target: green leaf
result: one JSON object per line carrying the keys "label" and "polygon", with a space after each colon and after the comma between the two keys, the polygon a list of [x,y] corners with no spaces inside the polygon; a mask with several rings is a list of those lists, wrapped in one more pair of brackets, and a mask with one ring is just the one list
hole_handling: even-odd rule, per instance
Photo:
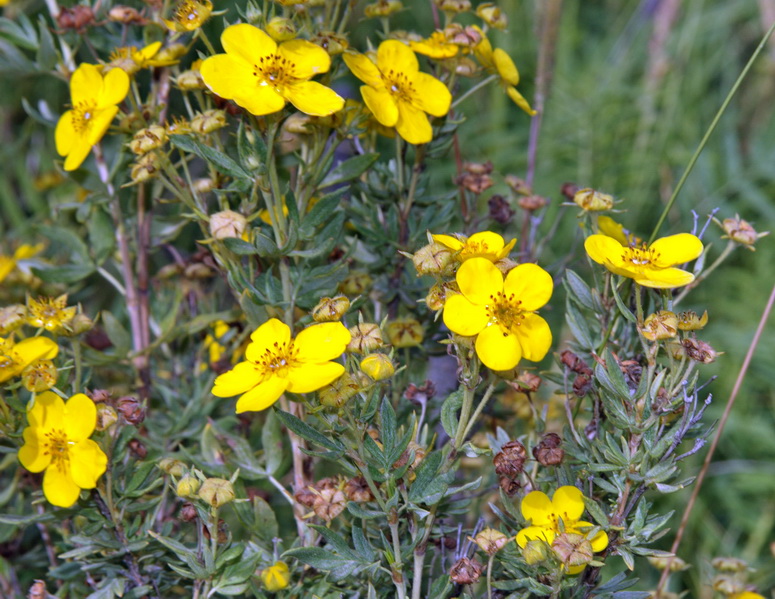
{"label": "green leaf", "polygon": [[94,273],[96,269],[93,265],[87,263],[85,264],[70,264],[48,268],[32,268],[33,273],[45,282],[61,284],[74,283],[82,280]]}
{"label": "green leaf", "polygon": [[355,560],[346,558],[319,547],[303,547],[287,550],[282,557],[292,557],[316,569],[329,572],[332,580],[336,581],[354,575],[360,568],[362,564]]}
{"label": "green leaf", "polygon": [[321,188],[328,187],[349,181],[361,176],[379,157],[379,153],[368,153],[355,156],[346,160],[338,165],[328,173],[320,185]]}
{"label": "green leaf", "polygon": [[595,310],[595,303],[589,287],[583,279],[571,269],[566,269],[565,275],[565,281],[569,292],[569,296],[582,306],[593,311]]}
{"label": "green leaf", "polygon": [[385,516],[384,512],[376,510],[370,510],[363,507],[358,503],[352,501],[347,503],[347,510],[354,516],[358,518],[367,519],[372,519]]}
{"label": "green leaf", "polygon": [[121,357],[126,356],[130,349],[131,338],[129,333],[123,325],[108,311],[102,311],[101,316],[102,321],[105,326],[105,331],[114,347],[116,354]]}
{"label": "green leaf", "polygon": [[582,497],[587,510],[595,521],[601,526],[605,528],[609,526],[609,520],[599,505],[595,500],[585,496]]}
{"label": "green leaf", "polygon": [[339,454],[343,454],[345,450],[344,445],[337,440],[330,439],[317,430],[290,413],[284,412],[276,408],[276,414],[286,427],[303,439]]}
{"label": "green leaf", "polygon": [[257,255],[260,253],[256,246],[242,239],[229,237],[222,240],[227,249],[238,255]]}
{"label": "green leaf", "polygon": [[458,425],[458,413],[462,406],[463,400],[463,391],[459,389],[450,394],[445,400],[442,405],[441,412],[441,422],[445,431],[450,438],[455,437]]}
{"label": "green leaf", "polygon": [[255,496],[253,500],[253,514],[254,518],[253,529],[254,534],[260,539],[266,542],[266,544],[271,546],[272,539],[279,536],[279,528],[275,513],[269,504],[262,498]]}
{"label": "green leaf", "polygon": [[268,474],[274,475],[281,466],[283,459],[283,437],[279,420],[274,411],[267,411],[266,419],[262,428],[262,444],[264,452],[265,463],[265,467]]}
{"label": "green leaf", "polygon": [[395,446],[396,436],[397,430],[396,415],[388,397],[386,395],[383,399],[380,411],[381,431],[380,437],[383,444],[383,452],[386,454],[391,454]]}
{"label": "green leaf", "polygon": [[87,224],[89,235],[89,240],[92,250],[95,262],[99,265],[112,254],[115,248],[116,242],[116,238],[114,226],[111,218],[101,206],[94,206]]}
{"label": "green leaf", "polygon": [[347,190],[343,188],[324,196],[311,208],[301,222],[301,235],[302,239],[309,239],[314,233],[315,229],[329,218],[340,204],[343,194]]}
{"label": "green leaf", "polygon": [[252,175],[230,157],[225,154],[190,137],[182,135],[171,135],[170,140],[173,145],[182,151],[194,154],[215,166],[220,173],[238,179],[252,179]]}
{"label": "green leaf", "polygon": [[617,280],[612,276],[611,283],[612,293],[616,302],[618,308],[622,315],[629,321],[633,323],[637,322],[635,315],[628,309],[622,300],[617,289]]}

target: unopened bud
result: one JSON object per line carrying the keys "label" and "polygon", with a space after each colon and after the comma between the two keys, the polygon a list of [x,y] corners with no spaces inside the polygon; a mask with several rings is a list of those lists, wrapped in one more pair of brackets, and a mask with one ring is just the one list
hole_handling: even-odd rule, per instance
{"label": "unopened bud", "polygon": [[283,17],[275,16],[268,21],[265,27],[265,32],[278,43],[295,38],[297,32],[295,26],[291,20]]}
{"label": "unopened bud", "polygon": [[482,572],[482,566],[474,559],[463,557],[458,560],[453,566],[450,571],[450,577],[453,582],[462,585],[467,585],[476,583],[480,577]]}
{"label": "unopened bud", "polygon": [[492,2],[486,2],[477,6],[476,15],[491,27],[502,30],[506,28],[508,24],[508,19],[505,13]]}
{"label": "unopened bud", "polygon": [[678,329],[688,331],[700,330],[705,327],[708,321],[708,314],[706,310],[701,317],[692,311],[682,312],[678,314]]}
{"label": "unopened bud", "polygon": [[176,494],[180,497],[194,497],[196,496],[201,484],[200,480],[194,475],[186,472],[178,482],[176,488]]}
{"label": "unopened bud", "polygon": [[450,13],[459,13],[471,11],[471,4],[470,0],[433,0],[434,2],[442,11]]}
{"label": "unopened bud", "polygon": [[545,561],[548,557],[548,553],[546,543],[543,541],[535,539],[528,541],[522,551],[523,553],[523,557],[528,565],[535,565]]}
{"label": "unopened bud", "polygon": [[330,322],[339,321],[350,308],[350,301],[346,296],[338,295],[332,298],[326,297],[321,299],[312,311],[312,317],[315,322]]}
{"label": "unopened bud", "polygon": [[242,214],[229,210],[219,212],[215,213],[210,216],[209,229],[213,238],[220,240],[228,238],[241,238],[244,233],[247,226],[247,219]]}
{"label": "unopened bud", "polygon": [[367,355],[360,363],[360,369],[375,381],[380,381],[391,377],[395,372],[395,368],[389,357],[384,354],[377,353]]}
{"label": "unopened bud", "polygon": [[434,284],[430,289],[428,294],[425,299],[426,304],[428,308],[434,311],[441,310],[444,306],[446,299],[452,295],[460,293],[459,288],[456,282],[452,281],[453,282],[438,284]]}
{"label": "unopened bud", "polygon": [[199,70],[192,70],[194,69],[181,72],[175,80],[178,87],[181,91],[191,91],[205,89],[206,86]]}
{"label": "unopened bud", "polygon": [[193,190],[200,194],[205,194],[210,192],[216,188],[217,184],[215,180],[211,178],[206,177],[204,178],[199,178],[195,179],[192,183]]}
{"label": "unopened bud", "polygon": [[450,275],[456,263],[453,256],[453,252],[445,246],[437,242],[433,242],[421,248],[412,256],[412,260],[417,272],[417,276],[430,275],[438,275],[443,276]]}
{"label": "unopened bud", "polygon": [[141,156],[131,168],[131,178],[133,183],[142,183],[151,179],[157,176],[160,166],[160,160],[158,155],[154,152],[150,152]]}
{"label": "unopened bud", "polygon": [[130,150],[137,155],[142,155],[148,152],[162,147],[167,141],[167,133],[165,128],[159,125],[154,125],[141,129],[136,132],[129,144]]}
{"label": "unopened bud", "polygon": [[335,32],[328,31],[324,31],[316,34],[310,41],[323,48],[332,56],[342,54],[349,46],[347,39],[343,36]]}
{"label": "unopened bud", "polygon": [[669,339],[676,336],[678,328],[678,318],[676,314],[670,311],[663,310],[647,316],[640,330],[641,334],[647,339],[653,341]]}
{"label": "unopened bud", "polygon": [[652,566],[661,571],[665,570],[669,567],[669,572],[676,572],[685,570],[689,567],[687,563],[677,556],[670,557],[668,556],[649,556],[647,559]]}
{"label": "unopened bud", "polygon": [[586,211],[603,211],[612,209],[614,204],[614,198],[610,195],[602,193],[590,188],[584,188],[577,191],[573,197],[573,202]]}
{"label": "unopened bud", "polygon": [[713,580],[712,585],[713,589],[727,596],[735,595],[738,593],[742,593],[745,589],[744,584],[737,578],[733,575],[718,575]]}
{"label": "unopened bud", "polygon": [[232,484],[229,480],[217,478],[207,478],[204,482],[198,492],[198,496],[209,505],[216,508],[232,501],[235,497],[235,493]]}
{"label": "unopened bud", "polygon": [[79,335],[90,331],[94,326],[93,320],[88,316],[82,313],[77,313],[69,323],[67,333],[71,336]]}
{"label": "unopened bud", "polygon": [[755,249],[753,246],[758,239],[769,234],[769,232],[759,233],[755,230],[751,224],[737,216],[734,218],[728,218],[723,221],[722,226],[726,234],[726,237],[739,244],[744,246],[753,251]]}
{"label": "unopened bud", "polygon": [[111,406],[102,402],[101,404],[97,405],[97,409],[96,430],[101,431],[106,430],[118,421],[118,415],[115,409]]}
{"label": "unopened bud", "polygon": [[361,387],[350,373],[346,373],[330,384],[320,389],[318,395],[320,403],[324,406],[338,408],[343,406],[359,392]]}
{"label": "unopened bud", "polygon": [[277,561],[271,566],[261,571],[260,577],[263,585],[266,590],[272,593],[282,590],[288,587],[290,583],[290,574],[288,566],[285,562]]}
{"label": "unopened bud", "polygon": [[378,1],[368,5],[364,9],[364,14],[367,18],[386,17],[402,9],[404,4],[397,0],[378,0]]}
{"label": "unopened bud", "polygon": [[562,443],[561,437],[555,433],[548,433],[543,438],[538,445],[533,448],[533,454],[536,460],[543,466],[555,466],[562,463],[564,456],[564,451],[561,447]]}
{"label": "unopened bud", "polygon": [[339,288],[341,292],[349,296],[355,296],[360,295],[367,291],[372,286],[372,278],[368,273],[361,271],[353,271],[340,283]]}
{"label": "unopened bud", "polygon": [[745,572],[748,568],[748,564],[744,561],[740,559],[732,557],[717,557],[710,562],[714,569],[723,572]]}
{"label": "unopened bud", "polygon": [[379,325],[372,323],[361,323],[349,328],[351,339],[346,348],[346,352],[365,354],[369,353],[384,346],[384,343]]}
{"label": "unopened bud", "polygon": [[227,126],[228,123],[225,111],[221,110],[213,109],[198,114],[194,116],[190,123],[191,130],[200,134],[208,134]]}
{"label": "unopened bud", "polygon": [[386,326],[386,331],[389,342],[396,348],[414,347],[420,345],[424,338],[424,330],[422,324],[418,321],[414,319],[402,319],[389,322]]}
{"label": "unopened bud", "polygon": [[187,50],[186,45],[179,43],[173,43],[164,47],[154,56],[154,60],[163,63],[170,63],[178,61],[183,56],[186,54]]}
{"label": "unopened bud", "polygon": [[585,565],[592,561],[594,556],[592,546],[589,540],[581,534],[564,532],[557,535],[551,545],[553,551],[564,565],[569,568]]}
{"label": "unopened bud", "polygon": [[172,458],[164,458],[159,461],[158,466],[162,471],[175,477],[178,478],[182,477],[188,470],[184,463],[182,461]]}
{"label": "unopened bud", "polygon": [[5,336],[18,329],[25,324],[28,315],[26,306],[22,304],[16,304],[0,308],[0,336]]}

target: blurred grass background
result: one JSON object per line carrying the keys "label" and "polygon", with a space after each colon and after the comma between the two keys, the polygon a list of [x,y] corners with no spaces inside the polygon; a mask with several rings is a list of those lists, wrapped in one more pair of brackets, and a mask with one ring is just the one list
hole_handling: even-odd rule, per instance
{"label": "blurred grass background", "polygon": [[[495,45],[507,50],[521,69],[520,91],[532,102],[539,42],[537,14],[557,6],[557,41],[550,93],[546,103],[538,147],[534,191],[554,200],[546,223],[551,222],[560,200],[559,188],[566,181],[593,187],[625,199],[619,217],[626,227],[647,237],[711,119],[775,15],[775,0],[736,0],[732,2],[701,0],[649,0],[626,2],[613,0],[500,0],[511,21],[507,32],[491,34]],[[751,578],[761,591],[775,586],[775,564],[771,544],[775,539],[775,390],[771,379],[775,363],[775,336],[765,333],[693,514],[679,554],[695,566],[678,577],[694,597],[709,597],[710,558],[722,555],[742,556],[758,571]],[[770,42],[720,123],[681,194],[662,232],[666,234],[690,229],[693,209],[703,219],[716,207],[721,220],[739,213],[760,231],[775,229],[775,41]],[[55,111],[65,102],[66,86],[49,76],[27,76],[20,80],[5,68],[0,89],[0,234],[6,247],[29,223],[50,218],[44,194],[35,188],[34,179],[53,170],[53,133],[25,116],[20,101],[47,98]],[[715,397],[710,418],[719,418],[775,277],[773,237],[761,240],[755,253],[740,250],[700,288],[690,295],[684,308],[709,309],[710,323],[702,337],[725,354],[703,373],[719,377],[708,389]],[[464,160],[492,160],[497,172],[525,175],[530,120],[512,105],[498,87],[465,101],[469,119],[459,131]],[[578,232],[573,214],[566,215],[548,251],[562,256]],[[691,491],[687,489],[668,497],[665,508],[676,510],[675,526]],[[652,588],[658,573],[644,565],[640,589]],[[712,224],[705,241],[723,248],[719,229]],[[697,472],[703,452],[686,465],[691,472]],[[670,538],[661,540],[660,548],[669,549]],[[424,33],[432,30],[429,11]]]}

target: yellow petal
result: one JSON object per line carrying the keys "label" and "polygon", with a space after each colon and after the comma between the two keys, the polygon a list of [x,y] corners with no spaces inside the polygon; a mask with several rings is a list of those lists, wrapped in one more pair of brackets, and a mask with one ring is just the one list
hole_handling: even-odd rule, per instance
{"label": "yellow petal", "polygon": [[450,235],[438,234],[432,235],[433,240],[455,251],[458,251],[464,247],[464,243],[455,237]]}
{"label": "yellow petal", "polygon": [[25,367],[36,361],[46,359],[52,359],[57,356],[59,348],[57,344],[52,340],[46,337],[32,337],[21,341],[15,344],[13,348],[18,355]]}
{"label": "yellow petal", "polygon": [[440,117],[446,115],[450,108],[452,97],[450,92],[446,85],[434,77],[425,73],[418,72],[413,82],[417,94],[414,100],[414,104],[421,110],[434,116]]}
{"label": "yellow petal", "polygon": [[552,524],[553,509],[551,501],[547,495],[540,491],[532,491],[525,496],[521,503],[521,512],[524,518],[534,526],[539,526]]}
{"label": "yellow petal", "polygon": [[134,59],[138,62],[142,62],[147,60],[151,58],[157,54],[162,45],[163,44],[159,41],[150,44],[146,46],[137,52],[137,57]]}
{"label": "yellow petal", "polygon": [[231,370],[218,376],[214,382],[214,386],[211,392],[215,397],[231,397],[239,394],[244,393],[260,384],[264,378],[263,371],[251,362],[241,362]]}
{"label": "yellow petal", "polygon": [[539,315],[532,313],[525,313],[523,319],[520,319],[518,326],[513,326],[512,331],[517,338],[521,347],[523,357],[532,361],[539,361],[543,359],[551,347],[552,341],[552,335],[551,330],[547,322]]}
{"label": "yellow petal", "polygon": [[101,93],[98,99],[97,107],[102,108],[116,105],[122,102],[128,94],[130,83],[130,79],[126,72],[119,68],[113,68],[104,77]]}
{"label": "yellow petal", "polygon": [[662,269],[647,269],[640,273],[634,277],[637,283],[643,286],[655,288],[673,288],[687,285],[694,281],[695,277],[692,273],[676,268],[664,268]]}
{"label": "yellow petal", "polygon": [[64,431],[70,441],[76,442],[84,440],[91,436],[95,429],[97,417],[97,410],[93,401],[82,392],[71,397],[64,405],[63,424]]}
{"label": "yellow petal", "polygon": [[[482,254],[492,254],[493,258],[497,257],[504,248],[504,238],[499,234],[489,231],[484,231],[475,233],[469,237],[465,245],[472,248],[476,246],[483,249]],[[485,247],[487,251],[483,251]]]}
{"label": "yellow petal", "polygon": [[497,47],[492,54],[492,59],[499,76],[505,82],[512,86],[518,85],[519,81],[519,74],[516,66],[510,56],[503,50]]}
{"label": "yellow petal", "polygon": [[82,63],[73,74],[70,81],[71,99],[73,106],[85,101],[92,101],[96,100],[103,88],[103,78],[99,70],[94,64]]}
{"label": "yellow petal", "polygon": [[339,322],[330,322],[312,325],[303,330],[297,335],[294,346],[297,351],[297,359],[301,362],[320,363],[335,359],[343,354],[347,345],[351,340],[351,334],[347,328]]}
{"label": "yellow petal", "polygon": [[52,428],[60,428],[63,420],[65,405],[63,400],[56,394],[50,391],[46,391],[36,396],[33,401],[32,405],[27,407],[27,417],[31,427],[39,428],[47,431]]}
{"label": "yellow petal", "polygon": [[311,81],[302,81],[284,87],[283,92],[284,97],[294,105],[299,111],[312,116],[327,116],[336,112],[342,109],[344,105],[344,99],[331,89],[317,82]]}
{"label": "yellow petal", "polygon": [[269,407],[277,401],[285,391],[289,383],[288,379],[272,376],[267,380],[241,396],[237,402],[236,407],[236,413],[242,413],[248,411],[260,411]]}
{"label": "yellow petal", "polygon": [[522,351],[517,337],[496,324],[492,324],[480,332],[476,339],[475,346],[477,354],[484,365],[493,370],[500,371],[512,369],[518,364],[522,356]]}
{"label": "yellow petal", "polygon": [[378,89],[384,88],[382,76],[377,66],[367,55],[353,52],[346,52],[343,56],[344,61],[354,75],[363,82],[372,87]]}
{"label": "yellow petal", "polygon": [[91,147],[99,142],[105,134],[118,111],[118,106],[111,106],[97,111],[96,111],[92,118],[92,122],[89,128],[88,143]]}
{"label": "yellow petal", "polygon": [[395,40],[386,40],[381,43],[377,51],[377,65],[382,73],[391,70],[408,76],[412,76],[419,71],[419,65],[418,60],[414,52],[405,43]]}
{"label": "yellow petal", "polygon": [[432,140],[432,128],[427,116],[423,111],[406,102],[400,100],[397,104],[399,116],[395,126],[398,133],[403,139],[412,144],[417,145],[427,143]]}
{"label": "yellow petal", "polygon": [[55,506],[67,508],[72,506],[78,499],[80,493],[80,489],[72,479],[67,468],[60,469],[54,466],[52,466],[46,469],[43,481],[43,491],[48,501]]}
{"label": "yellow petal", "polygon": [[252,67],[241,59],[225,54],[219,54],[206,59],[200,67],[200,72],[205,83],[212,92],[223,98],[232,100],[252,114],[260,116],[277,112],[285,106],[286,100],[272,87],[264,85],[258,85],[257,80],[253,75]]}
{"label": "yellow petal", "polygon": [[288,375],[289,384],[287,390],[293,393],[308,393],[319,389],[329,384],[342,375],[345,371],[344,366],[335,362],[325,362],[320,364],[310,363],[306,363],[291,369]]}
{"label": "yellow petal", "polygon": [[80,167],[91,151],[93,145],[88,142],[88,139],[79,135],[75,140],[65,160],[63,167],[65,171],[73,171]]}
{"label": "yellow petal", "polygon": [[86,439],[70,447],[69,451],[70,463],[70,472],[73,482],[79,487],[85,489],[90,489],[96,487],[97,482],[101,475],[105,472],[107,465],[107,455],[102,451],[97,443],[90,439]]}
{"label": "yellow petal", "polygon": [[293,76],[299,79],[308,79],[319,73],[324,73],[329,70],[331,62],[329,54],[321,47],[309,41],[300,39],[295,39],[284,42],[278,46],[278,53],[293,63],[294,67],[293,72]]}
{"label": "yellow petal", "polygon": [[531,526],[521,530],[517,533],[516,540],[517,544],[522,548],[524,548],[530,540],[543,540],[549,544],[552,543],[555,537],[555,532],[549,528],[538,526]]}
{"label": "yellow petal", "polygon": [[614,239],[605,235],[599,234],[589,235],[584,244],[587,253],[592,260],[600,264],[604,264],[613,259],[617,259],[620,263],[622,252],[622,246]]}
{"label": "yellow petal", "polygon": [[558,488],[555,492],[552,499],[552,508],[556,516],[560,517],[568,526],[572,526],[574,522],[579,520],[585,509],[582,492],[576,487],[567,485]]}
{"label": "yellow petal", "polygon": [[474,304],[459,293],[447,298],[444,305],[443,320],[446,326],[452,331],[460,335],[467,336],[472,336],[477,334],[485,328],[489,319],[488,313],[483,305]]}
{"label": "yellow petal", "polygon": [[461,291],[466,298],[474,304],[485,305],[491,303],[494,296],[503,291],[504,280],[502,274],[493,263],[485,258],[475,257],[465,261],[457,271],[456,280]]}
{"label": "yellow petal", "polygon": [[507,296],[514,294],[516,300],[522,301],[520,307],[526,311],[534,311],[545,305],[551,297],[553,290],[553,281],[551,275],[537,264],[526,263],[516,266],[507,273],[504,283],[504,291]]}
{"label": "yellow petal", "polygon": [[270,351],[276,346],[288,345],[291,339],[291,332],[289,327],[284,323],[278,319],[272,318],[258,327],[251,335],[251,342],[246,349],[246,358],[252,362],[258,362],[268,350]]}
{"label": "yellow petal", "polygon": [[249,66],[256,64],[260,58],[274,54],[277,50],[277,44],[270,36],[260,29],[249,24],[244,23],[230,26],[225,29],[221,36],[221,43],[227,54],[242,60]]}
{"label": "yellow petal", "polygon": [[379,123],[387,127],[395,126],[399,118],[398,107],[395,101],[391,95],[386,89],[382,88],[377,89],[369,86],[363,86],[360,88],[364,102]]}
{"label": "yellow petal", "polygon": [[699,238],[693,235],[686,233],[682,233],[658,239],[649,247],[658,254],[654,262],[655,266],[665,267],[688,262],[699,257],[703,250],[703,245]]}
{"label": "yellow petal", "polygon": [[25,468],[31,472],[40,472],[50,465],[51,461],[51,456],[40,442],[45,440],[46,429],[41,429],[32,427],[28,427],[23,430],[24,445],[19,449],[18,456],[20,462]]}
{"label": "yellow petal", "polygon": [[55,131],[55,142],[57,151],[60,156],[64,156],[68,155],[75,141],[77,135],[73,126],[73,111],[69,110],[62,114],[57,124]]}
{"label": "yellow petal", "polygon": [[516,88],[512,86],[506,88],[507,96],[520,108],[530,116],[535,116],[538,112],[531,108],[528,102]]}
{"label": "yellow petal", "polygon": [[625,234],[623,225],[609,217],[601,214],[598,218],[598,228],[601,233],[614,239],[624,247],[629,246],[629,240],[627,235]]}

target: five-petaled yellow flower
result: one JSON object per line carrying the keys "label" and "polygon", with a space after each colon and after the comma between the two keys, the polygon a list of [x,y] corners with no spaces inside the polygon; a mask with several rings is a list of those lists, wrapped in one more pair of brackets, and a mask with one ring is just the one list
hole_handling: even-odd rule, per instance
{"label": "five-petaled yellow flower", "polygon": [[67,330],[71,322],[76,315],[77,311],[76,307],[67,307],[67,295],[65,294],[55,298],[45,297],[41,297],[36,300],[32,298],[28,298],[28,312],[27,321],[29,325],[34,327],[43,328],[53,333],[58,334]]}
{"label": "five-petaled yellow flower", "polygon": [[[594,526],[592,523],[580,520],[585,508],[582,491],[573,486],[562,486],[555,491],[551,501],[546,494],[540,491],[532,491],[523,498],[521,505],[521,512],[524,517],[531,525],[519,531],[516,537],[517,544],[523,549],[530,540],[542,540],[551,545],[557,535],[563,532],[568,533],[583,534]],[[599,531],[590,541],[593,551],[600,552],[608,546],[608,535],[603,531]],[[577,573],[581,571],[582,567],[575,570],[571,568],[570,573]],[[559,528],[561,519],[563,528]]]}
{"label": "five-petaled yellow flower", "polygon": [[60,507],[71,507],[77,500],[81,489],[90,489],[95,487],[99,478],[106,471],[107,457],[98,444],[89,438],[95,429],[97,417],[96,406],[90,398],[80,393],[71,397],[66,403],[55,393],[48,391],[37,396],[27,413],[29,425],[23,432],[25,444],[20,448],[18,456],[23,466],[32,472],[46,471],[43,480],[43,491],[49,502]]}
{"label": "five-petaled yellow flower", "polygon": [[270,592],[276,592],[284,589],[288,587],[290,583],[290,574],[288,565],[284,562],[278,561],[271,566],[262,571],[260,577],[265,589]]}
{"label": "five-petaled yellow flower", "polygon": [[171,30],[177,32],[186,32],[195,30],[201,27],[209,18],[213,9],[213,3],[209,0],[183,0],[175,7],[172,20],[162,19],[165,25]]}
{"label": "five-petaled yellow flower", "polygon": [[73,74],[70,83],[72,108],[64,113],[59,119],[55,132],[55,139],[57,151],[60,155],[65,156],[64,169],[70,171],[77,169],[87,157],[93,146],[99,142],[106,132],[111,122],[118,112],[118,104],[123,101],[129,91],[129,76],[121,69],[112,69],[104,77],[97,66],[85,63],[80,65]]}
{"label": "five-petaled yellow flower", "polygon": [[486,70],[498,76],[501,84],[510,99],[527,114],[534,116],[537,112],[531,108],[528,102],[516,88],[520,80],[518,69],[509,55],[503,50],[499,48],[494,49],[485,34],[479,30],[482,35],[480,43],[475,46],[474,51],[478,60]]}
{"label": "five-petaled yellow flower", "polygon": [[231,100],[255,115],[265,115],[281,111],[288,101],[302,112],[314,116],[326,116],[338,111],[344,106],[344,100],[331,89],[317,82],[308,80],[315,75],[327,72],[330,67],[330,56],[324,49],[306,40],[296,39],[278,44],[265,32],[249,24],[237,24],[226,28],[221,36],[221,42],[226,53],[209,57],[201,64],[200,73],[207,87],[220,97]]}
{"label": "five-petaled yellow flower", "polygon": [[344,55],[345,62],[355,76],[366,84],[360,88],[364,102],[374,115],[377,121],[384,126],[395,127],[399,135],[409,143],[422,144],[432,140],[432,128],[426,113],[438,117],[446,115],[450,108],[452,96],[447,87],[441,81],[419,70],[418,60],[414,52],[402,42],[395,40],[386,40],[381,43],[376,54],[376,64],[365,54],[349,53]]}
{"label": "five-petaled yellow flower", "polygon": [[59,348],[54,341],[46,337],[31,337],[14,344],[13,337],[5,338],[0,338],[0,384],[13,377],[18,375],[28,366],[39,360],[51,359],[57,356]]}
{"label": "five-petaled yellow flower", "polygon": [[516,366],[522,357],[535,362],[543,359],[551,346],[552,334],[547,322],[534,311],[545,305],[552,295],[553,283],[551,276],[539,266],[528,263],[519,265],[509,271],[505,278],[499,269],[489,259],[478,257],[466,260],[457,271],[456,280],[462,293],[446,298],[443,315],[444,322],[451,331],[464,336],[477,336],[475,346],[477,354],[484,365],[493,370],[508,370]]}
{"label": "five-petaled yellow flower", "polygon": [[473,234],[469,237],[459,234],[450,235],[438,234],[432,235],[433,240],[456,252],[455,257],[461,262],[476,257],[481,257],[495,262],[506,257],[518,240],[514,238],[507,244],[502,236],[496,233],[488,231],[484,231]]}
{"label": "five-petaled yellow flower", "polygon": [[639,285],[657,288],[673,288],[687,285],[694,281],[694,274],[674,267],[674,265],[683,263],[696,259],[703,252],[703,243],[695,236],[687,233],[683,233],[662,238],[649,245],[632,246],[624,247],[615,239],[606,235],[596,234],[586,238],[585,249],[592,260],[603,265],[610,271],[619,275],[634,279]]}
{"label": "five-petaled yellow flower", "polygon": [[245,350],[246,361],[240,363],[231,370],[217,377],[212,392],[217,397],[241,396],[236,405],[236,413],[264,410],[277,401],[284,392],[305,393],[317,390],[330,383],[344,373],[344,368],[341,364],[331,361],[341,356],[351,339],[349,331],[339,322],[317,324],[304,329],[292,340],[290,328],[274,317],[262,325],[251,334],[251,342]]}

